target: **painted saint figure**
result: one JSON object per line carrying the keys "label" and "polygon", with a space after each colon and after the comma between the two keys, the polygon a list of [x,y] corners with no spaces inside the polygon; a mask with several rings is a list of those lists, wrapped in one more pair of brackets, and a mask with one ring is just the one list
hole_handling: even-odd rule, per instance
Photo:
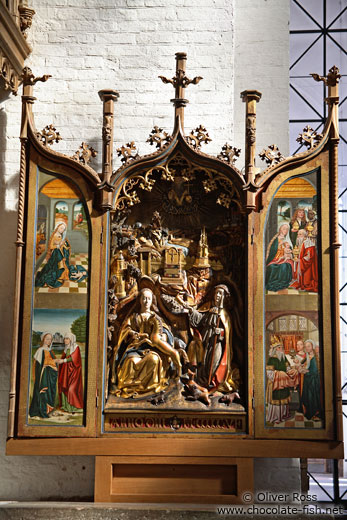
{"label": "painted saint figure", "polygon": [[318,259],[317,255],[316,242],[314,238],[309,237],[306,230],[303,229],[298,231],[297,245],[300,251],[299,258],[294,260],[295,264],[295,280],[291,287],[300,290],[312,292],[318,292]]}
{"label": "painted saint figure", "polygon": [[61,359],[57,360],[57,364],[59,365],[58,384],[59,404],[60,407],[67,412],[81,412],[83,409],[83,393],[82,370],[82,363],[80,349],[76,342],[76,336],[71,333],[65,333],[64,340],[65,347]]}
{"label": "painted saint figure", "polygon": [[30,417],[35,417],[46,418],[50,417],[55,407],[55,403],[58,373],[57,360],[52,350],[52,334],[47,332],[41,335],[41,341],[40,346],[34,355],[34,387],[29,412]]}
{"label": "painted saint figure", "polygon": [[298,233],[300,229],[305,229],[306,225],[307,225],[307,221],[305,213],[305,209],[301,208],[297,208],[295,211],[290,224],[290,237],[291,241],[294,246],[296,245]]}
{"label": "painted saint figure", "polygon": [[229,291],[226,285],[217,285],[214,289],[213,299],[204,310],[203,306],[199,311],[189,308],[189,321],[194,331],[194,338],[189,345],[187,352],[191,365],[196,368],[196,382],[197,384],[210,390],[217,390],[225,393],[236,392],[239,387],[239,371],[237,367],[232,365],[233,352],[232,347],[232,331],[231,318],[228,312],[224,306],[224,298],[229,295]]}
{"label": "painted saint figure", "polygon": [[70,262],[70,257],[71,247],[69,242],[66,237],[67,226],[65,222],[59,222],[56,226],[50,238],[46,258],[46,262],[41,271],[37,273],[34,286],[39,287],[47,286],[53,288],[57,288],[63,285],[65,280],[69,280],[79,282],[87,278],[88,274],[85,268],[80,265],[72,265]]}
{"label": "painted saint figure", "polygon": [[289,405],[291,400],[290,389],[298,385],[298,371],[291,367],[284,353],[284,347],[281,340],[278,336],[273,336],[271,340],[271,346],[268,359],[266,365],[267,385],[266,390],[266,422],[278,424],[290,418]]}
{"label": "painted saint figure", "polygon": [[280,226],[277,234],[271,239],[267,252],[266,264],[265,285],[266,290],[278,292],[279,291],[288,288],[292,281],[294,270],[294,265],[292,251],[292,243],[289,236],[289,226],[286,222],[280,225]]}
{"label": "painted saint figure", "polygon": [[304,344],[303,340],[298,340],[296,344],[296,352],[294,360],[294,365],[299,374],[299,378],[298,378],[300,397],[302,393],[303,381],[303,374],[301,370],[304,365],[306,361],[306,353],[304,348]]}
{"label": "painted saint figure", "polygon": [[315,351],[315,346],[312,340],[309,339],[305,341],[304,347],[306,354],[306,362],[302,371],[304,375],[303,380],[303,386],[301,398],[302,410],[306,418],[310,420],[317,421],[321,420],[323,416],[321,401],[320,379],[319,366],[319,359]]}
{"label": "painted saint figure", "polygon": [[179,352],[173,346],[174,338],[169,328],[164,324],[154,307],[153,294],[149,287],[141,290],[136,303],[140,309],[132,313],[122,326],[116,348],[115,357],[115,363],[116,395],[126,398],[153,394],[161,392],[167,388],[172,372],[175,371],[176,380],[181,376],[181,365]]}

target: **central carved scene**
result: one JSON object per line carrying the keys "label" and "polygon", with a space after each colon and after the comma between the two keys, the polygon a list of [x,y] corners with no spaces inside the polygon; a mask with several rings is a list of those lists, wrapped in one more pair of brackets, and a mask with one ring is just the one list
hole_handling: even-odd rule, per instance
{"label": "central carved scene", "polygon": [[107,387],[105,413],[120,410],[136,410],[244,412],[246,387],[244,357],[246,330],[244,321],[246,257],[245,242],[247,217],[242,207],[241,194],[227,174],[197,164],[186,158],[180,151],[176,151],[164,162],[149,169],[133,172],[124,181],[116,194],[111,226],[109,287]]}

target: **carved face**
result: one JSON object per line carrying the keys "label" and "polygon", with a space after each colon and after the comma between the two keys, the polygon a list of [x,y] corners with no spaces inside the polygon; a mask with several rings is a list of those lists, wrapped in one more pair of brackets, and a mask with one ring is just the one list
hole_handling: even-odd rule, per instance
{"label": "carved face", "polygon": [[200,268],[198,272],[198,275],[200,279],[206,279],[210,278],[210,272],[209,268]]}
{"label": "carved face", "polygon": [[147,289],[143,291],[140,296],[141,312],[149,312],[152,304],[153,299],[153,295],[151,290],[149,289]]}
{"label": "carved face", "polygon": [[214,302],[216,306],[221,307],[222,307],[224,298],[224,290],[221,288],[217,288],[214,294]]}

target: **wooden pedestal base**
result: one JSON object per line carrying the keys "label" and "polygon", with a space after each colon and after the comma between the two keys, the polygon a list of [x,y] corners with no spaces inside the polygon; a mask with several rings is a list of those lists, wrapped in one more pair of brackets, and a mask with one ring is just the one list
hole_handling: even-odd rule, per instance
{"label": "wooden pedestal base", "polygon": [[95,475],[95,502],[128,502],[220,504],[242,503],[242,494],[246,491],[253,491],[253,458],[177,457],[161,456],[155,457],[133,456],[96,456]]}

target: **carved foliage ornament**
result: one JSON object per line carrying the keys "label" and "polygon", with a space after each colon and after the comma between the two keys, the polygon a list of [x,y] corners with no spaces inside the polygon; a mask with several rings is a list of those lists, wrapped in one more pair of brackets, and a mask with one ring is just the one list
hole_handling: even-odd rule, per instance
{"label": "carved foliage ornament", "polygon": [[262,151],[259,155],[260,158],[264,161],[270,166],[272,166],[284,160],[285,159],[284,157],[279,150],[278,146],[274,144],[268,146],[268,148],[262,150]]}
{"label": "carved foliage ornament", "polygon": [[44,146],[51,145],[53,145],[54,142],[58,143],[62,138],[59,133],[60,132],[57,132],[55,127],[51,124],[45,127],[41,132],[37,132],[36,136],[39,141],[41,141]]}
{"label": "carved foliage ornament", "polygon": [[175,165],[179,162],[181,166],[179,175],[186,182],[191,182],[199,176],[205,193],[209,193],[213,191],[217,191],[216,198],[216,203],[228,209],[232,202],[241,208],[239,197],[234,185],[229,179],[217,171],[199,167],[191,163],[184,159],[184,164],[179,161],[180,153],[176,156],[168,160],[166,164],[154,167],[147,171],[145,175],[136,175],[128,179],[123,185],[115,205],[117,211],[124,212],[130,207],[141,202],[141,199],[138,190],[142,190],[151,191],[156,181],[152,174],[160,174],[161,179],[170,182],[174,182],[176,175]]}
{"label": "carved foliage ornament", "polygon": [[233,147],[227,143],[225,143],[225,144],[222,148],[221,152],[217,157],[217,158],[226,162],[233,165],[238,157],[240,156],[241,151],[242,150],[235,147]]}
{"label": "carved foliage ornament", "polygon": [[137,175],[128,179],[124,184],[122,188],[121,196],[118,198],[115,209],[119,211],[124,211],[128,208],[132,206],[141,202],[140,198],[137,193],[136,188],[139,188],[150,192],[155,184],[155,180],[156,179],[152,178],[153,170],[151,169],[144,175]]}
{"label": "carved foliage ornament", "polygon": [[155,143],[157,150],[162,150],[171,140],[171,136],[161,128],[157,127],[159,126],[154,126],[147,141],[150,145],[154,145]]}
{"label": "carved foliage ornament", "polygon": [[121,156],[121,161],[123,164],[123,166],[128,164],[132,161],[140,157],[139,156],[134,140],[130,142],[117,149],[117,154],[120,158]]}
{"label": "carved foliage ornament", "polygon": [[304,145],[310,149],[316,144],[323,138],[322,134],[318,133],[314,130],[308,125],[303,129],[303,132],[297,136],[299,137],[295,140],[302,145]]}
{"label": "carved foliage ornament", "polygon": [[207,144],[212,141],[205,127],[201,125],[194,130],[190,131],[192,132],[185,138],[190,146],[194,147],[194,149],[199,149],[201,148],[201,144],[203,143]]}
{"label": "carved foliage ornament", "polygon": [[83,141],[79,149],[75,153],[72,157],[73,159],[86,165],[91,161],[91,159],[97,156],[97,151],[86,143],[84,142]]}

